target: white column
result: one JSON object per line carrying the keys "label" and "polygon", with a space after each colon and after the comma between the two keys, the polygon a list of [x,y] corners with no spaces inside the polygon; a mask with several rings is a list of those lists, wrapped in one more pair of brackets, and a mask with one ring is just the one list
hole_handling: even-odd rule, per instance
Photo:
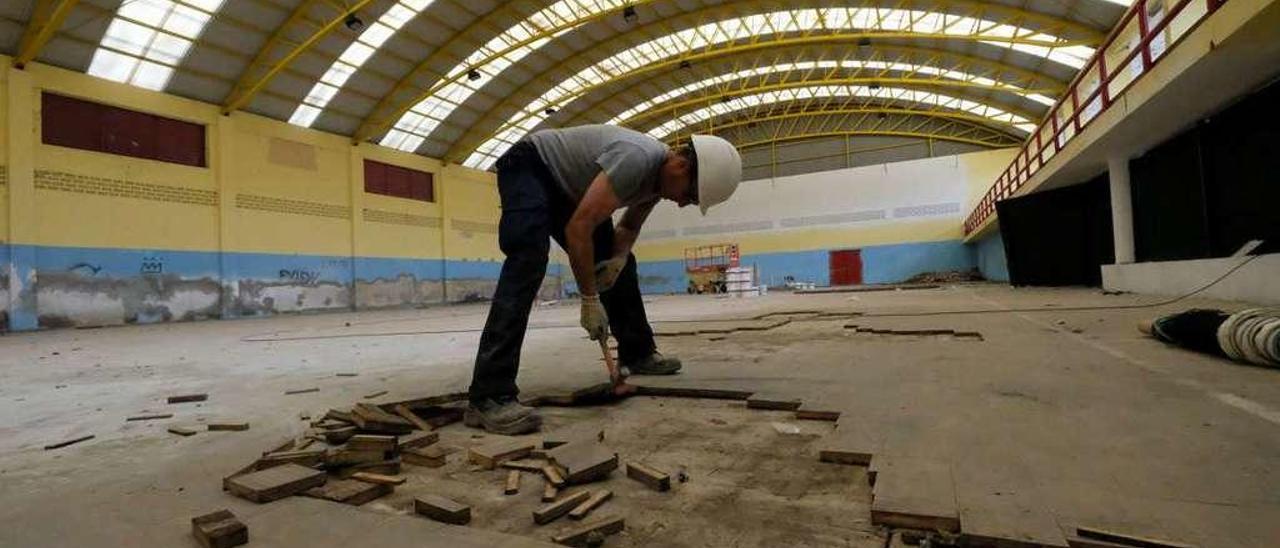
{"label": "white column", "polygon": [[1115,264],[1127,264],[1135,262],[1135,252],[1129,162],[1128,158],[1114,157],[1108,159],[1111,204],[1115,259]]}

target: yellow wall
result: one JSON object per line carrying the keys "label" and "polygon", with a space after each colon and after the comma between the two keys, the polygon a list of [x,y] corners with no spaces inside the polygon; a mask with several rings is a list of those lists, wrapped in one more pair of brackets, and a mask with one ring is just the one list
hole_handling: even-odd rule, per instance
{"label": "yellow wall", "polygon": [[499,201],[496,185],[488,174],[456,166],[449,166],[445,171],[449,183],[445,191],[444,200],[446,207],[446,224],[445,247],[451,260],[500,260],[502,256],[497,244],[497,227],[500,216]]}
{"label": "yellow wall", "polygon": [[[365,143],[354,147],[347,138],[240,112],[222,117],[217,106],[146,90],[40,64],[30,64],[25,71],[13,70],[2,56],[0,104],[31,113],[31,122],[23,128],[10,127],[10,121],[19,122],[3,107],[0,112],[0,158],[9,159],[23,150],[9,154],[10,134],[31,135],[31,142],[18,144],[30,151],[34,209],[11,222],[7,192],[0,192],[0,240],[8,239],[11,224],[28,228],[12,243],[33,245],[375,257],[410,259],[501,259],[494,233],[476,228],[496,227],[499,211],[493,174],[456,166],[444,167],[440,161]],[[209,167],[200,168],[41,144],[39,136],[41,91],[46,90],[205,125]],[[434,173],[435,204],[364,193],[363,162],[365,158]],[[451,230],[449,219],[466,220],[469,231]],[[23,82],[10,86],[11,73],[20,73]],[[12,101],[6,96],[12,87],[23,95]],[[457,210],[446,211],[446,202]]]}
{"label": "yellow wall", "polygon": [[[635,252],[640,261],[667,261],[683,258],[685,248],[725,242],[737,243],[743,255],[819,250],[920,242],[958,241],[963,238],[962,220],[1015,154],[1015,149],[999,149],[952,156],[800,175],[772,180],[744,181],[732,198],[703,217],[692,207],[674,211],[669,204],[661,204],[644,228],[650,234],[673,230],[681,232],[681,237],[642,238]],[[959,212],[940,217],[886,218],[875,222],[849,223],[807,228],[782,228],[781,218],[850,212],[871,209],[891,210],[896,207],[946,203],[959,203]],[[773,221],[774,229],[691,236],[683,236],[686,229],[703,225],[764,220]]]}
{"label": "yellow wall", "polygon": [[685,248],[731,241],[738,244],[741,253],[745,255],[895,244],[901,243],[957,240],[962,235],[953,217],[939,220],[895,223],[884,225],[854,228],[797,230],[708,236],[695,238],[668,239],[648,241],[637,247],[636,256],[639,261],[669,260],[683,258]]}
{"label": "yellow wall", "polygon": [[[9,228],[8,178],[8,133],[9,129],[7,113],[8,93],[8,70],[0,68],[0,244],[8,243]],[[0,265],[0,269],[4,269],[4,265]],[[4,304],[1,300],[0,304]]]}

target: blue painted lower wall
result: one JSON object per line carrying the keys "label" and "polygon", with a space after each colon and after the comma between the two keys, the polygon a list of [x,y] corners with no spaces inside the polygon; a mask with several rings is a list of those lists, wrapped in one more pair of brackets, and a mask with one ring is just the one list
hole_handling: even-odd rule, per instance
{"label": "blue painted lower wall", "polygon": [[1004,246],[1001,233],[995,233],[979,240],[973,245],[976,255],[978,268],[987,280],[1009,282],[1009,276]]}
{"label": "blue painted lower wall", "polygon": [[[932,242],[921,242],[860,247],[863,266],[863,283],[872,284],[901,282],[921,273],[974,269],[977,265],[973,250],[958,240]],[[772,287],[784,286],[787,281],[810,282],[820,286],[830,285],[829,249],[818,250],[756,254],[743,254],[739,264],[757,267],[761,283]],[[686,291],[687,281],[682,260],[640,262],[639,267],[641,290],[647,293],[681,293]]]}
{"label": "blue painted lower wall", "polygon": [[[42,327],[92,326],[245,317],[324,310],[340,310],[422,306],[437,303],[487,299],[492,295],[501,267],[500,261],[466,261],[253,253],[232,253],[42,246],[0,245],[0,305],[4,305],[0,329],[27,330]],[[558,298],[564,269],[551,264],[540,297]]]}

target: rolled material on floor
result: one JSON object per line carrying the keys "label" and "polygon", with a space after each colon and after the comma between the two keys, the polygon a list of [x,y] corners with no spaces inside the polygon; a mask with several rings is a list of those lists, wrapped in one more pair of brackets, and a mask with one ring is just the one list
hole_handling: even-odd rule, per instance
{"label": "rolled material on floor", "polygon": [[1232,314],[1217,330],[1217,339],[1224,353],[1233,359],[1269,367],[1280,367],[1280,308],[1254,308]]}

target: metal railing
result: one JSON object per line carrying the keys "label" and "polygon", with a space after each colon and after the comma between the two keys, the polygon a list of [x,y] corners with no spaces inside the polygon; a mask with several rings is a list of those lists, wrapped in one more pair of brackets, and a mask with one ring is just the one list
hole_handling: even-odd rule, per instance
{"label": "metal railing", "polygon": [[1128,89],[1171,51],[1186,36],[1229,0],[1138,0],[1124,15],[1091,59],[1073,80],[1066,93],[1057,102],[1011,162],[975,207],[964,223],[965,235],[970,234],[995,212],[996,203],[1011,196],[1103,112],[1110,108]]}

